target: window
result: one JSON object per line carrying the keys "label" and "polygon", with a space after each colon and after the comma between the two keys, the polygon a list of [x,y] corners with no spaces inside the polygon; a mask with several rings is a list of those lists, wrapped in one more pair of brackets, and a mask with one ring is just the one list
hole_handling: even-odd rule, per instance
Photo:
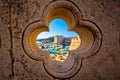
{"label": "window", "polygon": [[[23,48],[27,55],[33,59],[35,60],[42,61],[43,61],[44,67],[47,73],[48,73],[55,78],[59,79],[63,79],[72,77],[73,76],[80,70],[81,64],[82,59],[90,57],[96,53],[99,49],[101,45],[102,39],[101,33],[98,27],[94,22],[87,20],[83,20],[82,13],[78,7],[69,1],[68,1],[59,0],[51,2],[49,5],[48,4],[42,14],[42,20],[33,21],[33,22],[26,26],[25,30],[23,32],[23,37],[22,42]],[[53,25],[54,21],[57,25],[56,19],[57,20],[60,22],[64,22],[64,24],[65,26],[56,26],[54,23]],[[65,29],[66,32],[70,32],[69,35],[63,34]],[[48,32],[51,32],[52,30],[53,32],[48,35]],[[59,24],[61,25],[61,23],[57,23]],[[57,58],[60,57],[62,58]]]}
{"label": "window", "polygon": [[80,46],[80,42],[81,42],[80,38],[78,34],[72,31],[68,31],[68,24],[63,19],[57,18],[58,19],[54,19],[53,22],[52,20],[49,26],[49,32],[43,32],[38,35],[37,38],[36,42],[37,42],[39,48],[46,51],[49,51],[50,55],[50,58],[53,60],[62,62],[66,60],[69,54],[70,49],[71,50],[74,50],[78,48]]}

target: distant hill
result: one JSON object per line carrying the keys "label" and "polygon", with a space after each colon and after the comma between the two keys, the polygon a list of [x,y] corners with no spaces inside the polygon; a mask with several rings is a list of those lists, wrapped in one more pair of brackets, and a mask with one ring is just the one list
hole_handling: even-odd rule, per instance
{"label": "distant hill", "polygon": [[37,39],[38,42],[47,43],[54,42],[54,36],[50,37],[41,39]]}
{"label": "distant hill", "polygon": [[[58,43],[63,44],[65,43],[70,44],[71,42],[72,37],[65,37],[60,35],[56,35],[58,40]],[[37,39],[38,42],[47,43],[55,42],[54,41],[54,37],[56,36],[54,36],[50,37],[41,39]]]}

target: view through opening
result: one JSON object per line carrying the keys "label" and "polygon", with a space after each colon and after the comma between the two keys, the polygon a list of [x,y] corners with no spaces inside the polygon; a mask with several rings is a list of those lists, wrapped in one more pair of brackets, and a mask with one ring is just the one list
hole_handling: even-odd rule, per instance
{"label": "view through opening", "polygon": [[62,62],[66,60],[68,56],[70,50],[74,50],[78,48],[80,45],[81,41],[80,36],[76,33],[72,31],[68,31],[68,24],[62,19],[58,19],[60,18],[56,19],[55,19],[50,23],[49,28],[49,32],[43,32],[38,35],[37,38],[36,42],[37,42],[39,48],[43,50],[51,52],[50,53],[50,58],[53,60]]}

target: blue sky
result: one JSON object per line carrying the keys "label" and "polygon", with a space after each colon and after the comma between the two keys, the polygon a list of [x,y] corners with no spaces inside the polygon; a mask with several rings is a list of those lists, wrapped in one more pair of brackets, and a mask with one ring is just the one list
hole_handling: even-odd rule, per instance
{"label": "blue sky", "polygon": [[68,31],[68,24],[66,23],[67,22],[62,19],[57,18],[59,19],[55,19],[50,23],[49,28],[50,26],[49,31],[50,32],[43,32],[38,35],[37,39],[46,38],[57,35],[62,35],[66,37],[79,37],[79,36],[76,32],[70,31]]}

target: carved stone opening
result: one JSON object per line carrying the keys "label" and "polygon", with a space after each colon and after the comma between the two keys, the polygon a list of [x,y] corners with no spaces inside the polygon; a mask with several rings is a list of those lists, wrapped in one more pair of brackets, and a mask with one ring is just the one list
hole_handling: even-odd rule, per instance
{"label": "carved stone opening", "polygon": [[[36,60],[42,60],[45,68],[46,72],[55,78],[62,79],[70,78],[72,77],[80,70],[81,66],[81,60],[82,58],[86,58],[91,56],[95,54],[99,49],[101,45],[101,39],[102,41],[101,33],[98,27],[95,23],[88,21],[83,20],[81,14],[82,13],[79,8],[72,3],[68,1],[55,1],[45,7],[43,14],[43,20],[41,21],[37,21],[29,24],[24,31],[23,36],[23,40],[22,38],[23,43],[23,47],[27,55]],[[65,20],[68,23],[69,31],[74,31],[78,33],[80,35],[81,39],[81,45],[76,50],[70,51],[70,53],[66,61],[62,62],[63,63],[54,61],[49,58],[49,52],[47,51],[43,51],[39,49],[36,43],[36,38],[39,33],[46,31],[48,31],[49,25],[52,20],[57,18],[61,18]]]}

